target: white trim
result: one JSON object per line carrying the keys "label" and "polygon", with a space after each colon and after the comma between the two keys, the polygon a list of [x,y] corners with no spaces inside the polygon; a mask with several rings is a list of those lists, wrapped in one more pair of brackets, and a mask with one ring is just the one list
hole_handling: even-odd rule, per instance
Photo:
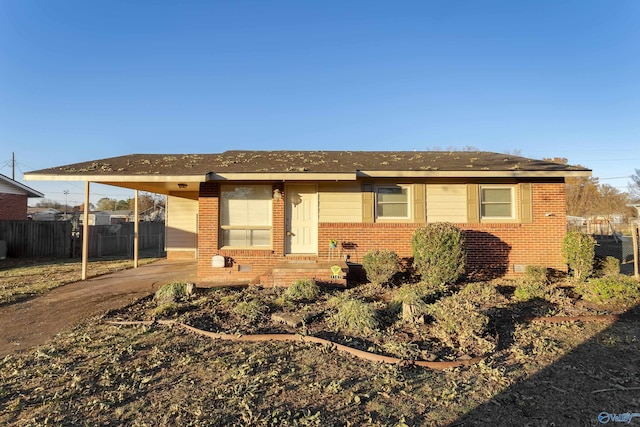
{"label": "white trim", "polygon": [[[515,191],[516,185],[510,184],[502,184],[504,185],[492,184],[487,185],[479,184],[479,207],[480,211],[479,213],[481,221],[496,221],[513,220],[517,219],[516,216],[516,193]],[[483,189],[506,189],[510,190],[511,200],[510,199],[511,215],[509,216],[482,216],[483,206]],[[504,203],[499,204],[506,204],[506,202],[502,202]]]}
{"label": "white trim", "polygon": [[[376,220],[387,221],[410,220],[412,219],[412,186],[408,184],[381,184],[377,185],[374,185],[374,190],[375,198],[374,202],[375,216]],[[407,216],[397,217],[384,216],[380,216],[379,211],[378,203],[379,195],[379,189],[384,188],[399,188],[406,190],[407,200],[406,202],[407,206]]]}
{"label": "white trim", "polygon": [[588,177],[592,176],[592,171],[531,171],[523,170],[513,171],[497,170],[493,171],[483,170],[459,171],[460,170],[424,171],[391,171],[358,171],[357,176],[364,178],[431,178],[435,177],[442,178],[537,178]]}
{"label": "white trim", "polygon": [[[219,244],[221,248],[227,249],[231,248],[254,249],[269,249],[273,247],[273,202],[271,198],[271,186],[267,184],[222,184],[220,188],[219,226]],[[268,189],[267,194],[269,195],[268,204],[269,213],[267,213],[268,219],[268,224],[223,224],[223,208],[224,200],[223,195],[225,191],[235,190],[242,187],[261,188]],[[245,231],[245,243],[247,240],[246,233],[255,230],[269,231],[269,245],[254,245],[242,246],[224,245],[224,231]],[[266,201],[266,199],[248,199],[241,199],[249,201],[254,200]]]}

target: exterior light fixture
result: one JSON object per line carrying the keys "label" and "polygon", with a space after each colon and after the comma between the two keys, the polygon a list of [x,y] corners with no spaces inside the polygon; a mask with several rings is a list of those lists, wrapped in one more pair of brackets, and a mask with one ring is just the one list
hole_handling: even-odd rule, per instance
{"label": "exterior light fixture", "polygon": [[178,187],[181,189],[187,188],[188,185],[185,183],[178,183]]}
{"label": "exterior light fixture", "polygon": [[277,188],[273,190],[273,199],[277,201],[281,200],[282,196],[281,190]]}

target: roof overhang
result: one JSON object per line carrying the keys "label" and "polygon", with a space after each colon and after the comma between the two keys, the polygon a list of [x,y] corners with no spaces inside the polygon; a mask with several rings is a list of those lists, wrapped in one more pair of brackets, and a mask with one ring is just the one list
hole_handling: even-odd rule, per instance
{"label": "roof overhang", "polygon": [[23,176],[27,180],[50,181],[58,181],[67,182],[71,181],[82,182],[88,182],[114,186],[133,190],[137,190],[166,195],[175,193],[199,191],[199,184],[205,181],[205,175],[79,175],[67,174],[63,175],[49,174],[40,174],[27,173]]}
{"label": "roof overhang", "polygon": [[531,171],[525,170],[503,171],[479,171],[476,170],[472,171],[358,171],[358,177],[381,178],[554,178],[577,177],[590,177],[593,172],[584,170],[576,171]]}
{"label": "roof overhang", "polygon": [[302,172],[280,173],[221,173],[209,172],[206,176],[206,181],[355,181],[358,177],[357,173],[308,173]]}
{"label": "roof overhang", "polygon": [[4,176],[4,175],[0,174],[0,180],[5,181],[9,185],[19,189],[19,190],[24,191],[29,198],[39,198],[44,197],[44,194],[29,187],[19,182]]}

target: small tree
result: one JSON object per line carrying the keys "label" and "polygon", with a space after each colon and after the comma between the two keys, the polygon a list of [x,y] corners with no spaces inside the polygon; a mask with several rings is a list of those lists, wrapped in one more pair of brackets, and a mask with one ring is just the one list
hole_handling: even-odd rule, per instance
{"label": "small tree", "polygon": [[570,231],[565,236],[563,240],[562,252],[566,263],[568,264],[570,271],[574,279],[579,282],[583,282],[593,273],[596,241],[593,237],[587,234],[575,231]]}
{"label": "small tree", "polygon": [[464,236],[459,228],[450,223],[438,223],[428,224],[417,229],[412,236],[413,266],[422,277],[423,281],[436,285],[453,283],[458,280],[465,270],[466,252]]}
{"label": "small tree", "polygon": [[391,250],[385,249],[375,249],[366,253],[363,258],[362,263],[364,269],[368,280],[375,284],[383,284],[388,283],[391,279],[399,270],[399,262],[397,253]]}

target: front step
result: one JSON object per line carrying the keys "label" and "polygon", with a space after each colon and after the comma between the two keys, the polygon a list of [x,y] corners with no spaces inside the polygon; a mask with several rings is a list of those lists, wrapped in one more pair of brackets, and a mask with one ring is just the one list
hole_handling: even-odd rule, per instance
{"label": "front step", "polygon": [[303,262],[295,261],[297,262],[284,262],[272,268],[271,272],[260,276],[260,283],[264,286],[271,286],[288,287],[294,282],[299,279],[313,279],[321,285],[338,286],[346,287],[347,283],[347,276],[349,268],[345,262],[327,263]]}

